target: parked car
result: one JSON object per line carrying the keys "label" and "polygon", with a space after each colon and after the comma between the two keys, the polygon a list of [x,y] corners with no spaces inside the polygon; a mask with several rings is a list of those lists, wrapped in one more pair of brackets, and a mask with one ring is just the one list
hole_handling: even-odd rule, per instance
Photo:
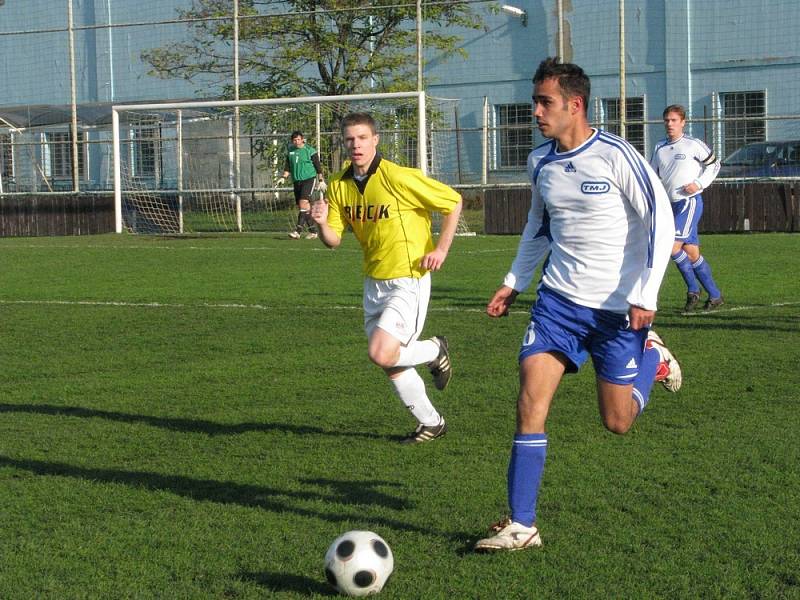
{"label": "parked car", "polygon": [[800,177],[800,140],[791,140],[789,141],[767,142],[760,142],[748,144],[738,149],[721,162],[720,177]]}

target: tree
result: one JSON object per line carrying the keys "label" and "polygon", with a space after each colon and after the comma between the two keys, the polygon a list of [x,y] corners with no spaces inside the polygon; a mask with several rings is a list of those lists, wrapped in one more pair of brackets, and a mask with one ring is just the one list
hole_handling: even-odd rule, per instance
{"label": "tree", "polygon": [[[351,93],[411,90],[416,88],[416,6],[413,0],[382,0],[366,3],[343,0],[289,0],[281,2],[266,0],[239,0],[240,25],[239,32],[240,98],[283,97],[306,95],[338,95]],[[194,0],[191,8],[178,11],[180,19],[186,19],[190,30],[188,40],[145,51],[142,58],[152,66],[151,74],[164,78],[180,77],[191,81],[217,76],[222,96],[232,97],[233,51],[232,0]],[[471,2],[438,1],[423,5],[425,26],[424,41],[425,49],[434,49],[444,55],[466,54],[458,45],[461,39],[456,32],[458,28],[481,29],[483,21]]]}

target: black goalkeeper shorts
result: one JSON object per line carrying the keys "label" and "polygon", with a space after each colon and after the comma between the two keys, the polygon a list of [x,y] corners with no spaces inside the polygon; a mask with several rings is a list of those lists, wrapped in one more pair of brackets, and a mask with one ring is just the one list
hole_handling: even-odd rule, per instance
{"label": "black goalkeeper shorts", "polygon": [[312,192],[314,188],[315,178],[309,178],[309,179],[293,182],[293,188],[295,200],[299,205],[300,200],[304,199],[310,201]]}

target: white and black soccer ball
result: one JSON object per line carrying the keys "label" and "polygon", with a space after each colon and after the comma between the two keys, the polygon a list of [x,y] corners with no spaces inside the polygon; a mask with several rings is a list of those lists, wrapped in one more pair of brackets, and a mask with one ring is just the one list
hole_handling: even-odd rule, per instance
{"label": "white and black soccer ball", "polygon": [[326,553],[324,566],[327,581],[341,593],[350,596],[366,596],[380,592],[393,571],[394,562],[392,552],[388,544],[378,535],[372,532],[354,530],[346,533],[334,540]]}

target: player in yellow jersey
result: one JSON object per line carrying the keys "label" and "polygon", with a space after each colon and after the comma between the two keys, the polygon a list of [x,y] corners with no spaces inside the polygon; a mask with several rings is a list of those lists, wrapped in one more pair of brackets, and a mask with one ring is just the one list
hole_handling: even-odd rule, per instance
{"label": "player in yellow jersey", "polygon": [[[347,225],[351,227],[363,250],[365,279],[363,296],[364,318],[370,360],[387,373],[398,396],[419,423],[416,429],[403,439],[403,443],[421,443],[443,436],[447,430],[445,421],[428,398],[424,382],[415,369],[415,365],[426,364],[432,373],[435,386],[442,391],[451,379],[452,370],[446,337],[440,336],[418,341],[425,321],[430,294],[430,271],[438,271],[445,261],[456,231],[462,206],[461,196],[451,188],[424,175],[417,169],[402,167],[383,158],[378,151],[379,136],[374,118],[369,113],[352,113],[345,116],[341,126],[344,143],[351,162],[344,170],[330,179],[327,200],[313,203],[311,215],[318,226],[320,240],[330,248],[338,248]],[[431,212],[444,214],[441,232],[435,245],[431,232]]]}

